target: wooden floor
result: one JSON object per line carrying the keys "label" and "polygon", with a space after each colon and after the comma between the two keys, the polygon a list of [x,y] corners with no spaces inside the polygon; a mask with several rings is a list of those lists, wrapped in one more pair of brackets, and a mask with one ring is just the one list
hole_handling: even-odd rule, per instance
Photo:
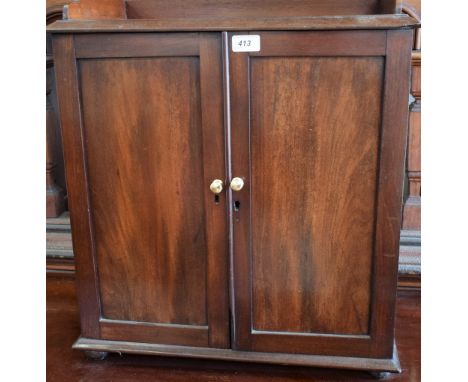
{"label": "wooden floor", "polygon": [[[313,368],[306,368],[207,361],[203,361],[171,358],[113,354],[103,361],[92,361],[87,359],[82,352],[70,349],[73,343],[79,335],[79,326],[74,277],[49,274],[47,278],[47,382],[62,381],[73,382],[104,381],[121,382],[142,381],[146,382],[159,381],[195,382],[200,381],[238,382],[242,381],[257,382],[342,381],[366,381],[375,379],[366,372],[343,371]],[[397,321],[396,335],[400,361],[404,373],[397,375],[391,375],[385,379],[391,381],[420,381],[420,295],[418,291],[400,290],[398,298]]]}

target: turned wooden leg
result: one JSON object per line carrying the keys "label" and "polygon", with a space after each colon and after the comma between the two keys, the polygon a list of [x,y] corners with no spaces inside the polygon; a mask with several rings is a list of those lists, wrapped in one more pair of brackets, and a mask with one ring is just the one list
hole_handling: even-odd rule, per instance
{"label": "turned wooden leg", "polygon": [[94,351],[89,350],[84,352],[87,358],[95,360],[103,360],[108,356],[108,352]]}
{"label": "turned wooden leg", "polygon": [[421,101],[417,99],[412,106],[410,113],[408,138],[407,159],[407,172],[409,187],[408,197],[404,205],[402,228],[408,230],[421,231],[421,152]]}

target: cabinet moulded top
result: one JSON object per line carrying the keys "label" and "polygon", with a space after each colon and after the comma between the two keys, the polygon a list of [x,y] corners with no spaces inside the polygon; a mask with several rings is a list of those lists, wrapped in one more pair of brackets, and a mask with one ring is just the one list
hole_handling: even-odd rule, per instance
{"label": "cabinet moulded top", "polygon": [[420,25],[416,19],[404,14],[394,14],[392,15],[331,16],[277,17],[255,18],[203,19],[173,19],[155,20],[133,19],[110,19],[88,20],[81,19],[71,20],[59,20],[47,27],[47,31],[53,33],[86,33],[109,32],[176,32],[201,31],[205,32],[212,31],[250,31],[293,30],[353,30],[414,28]]}

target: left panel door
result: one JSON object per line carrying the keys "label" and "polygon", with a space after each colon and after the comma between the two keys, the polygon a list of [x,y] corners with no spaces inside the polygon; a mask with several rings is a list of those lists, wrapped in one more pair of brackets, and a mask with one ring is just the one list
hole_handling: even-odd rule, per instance
{"label": "left panel door", "polygon": [[215,179],[225,180],[221,39],[219,34],[101,33],[102,34],[55,35],[54,47],[70,207],[77,272],[82,331],[82,337],[178,345],[229,348],[227,220],[225,194],[221,193],[217,198],[210,192],[209,185]]}

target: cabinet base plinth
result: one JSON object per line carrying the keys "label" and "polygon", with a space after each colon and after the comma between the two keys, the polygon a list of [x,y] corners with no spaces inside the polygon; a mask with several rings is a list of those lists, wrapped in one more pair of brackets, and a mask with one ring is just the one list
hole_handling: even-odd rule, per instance
{"label": "cabinet base plinth", "polygon": [[109,352],[178,357],[206,359],[245,362],[289,365],[344,369],[357,370],[365,370],[377,372],[387,372],[400,373],[401,369],[395,345],[392,359],[383,359],[352,357],[273,353],[242,351],[227,349],[203,348],[143,343],[92,339],[80,337],[73,346],[73,348],[86,351]]}

